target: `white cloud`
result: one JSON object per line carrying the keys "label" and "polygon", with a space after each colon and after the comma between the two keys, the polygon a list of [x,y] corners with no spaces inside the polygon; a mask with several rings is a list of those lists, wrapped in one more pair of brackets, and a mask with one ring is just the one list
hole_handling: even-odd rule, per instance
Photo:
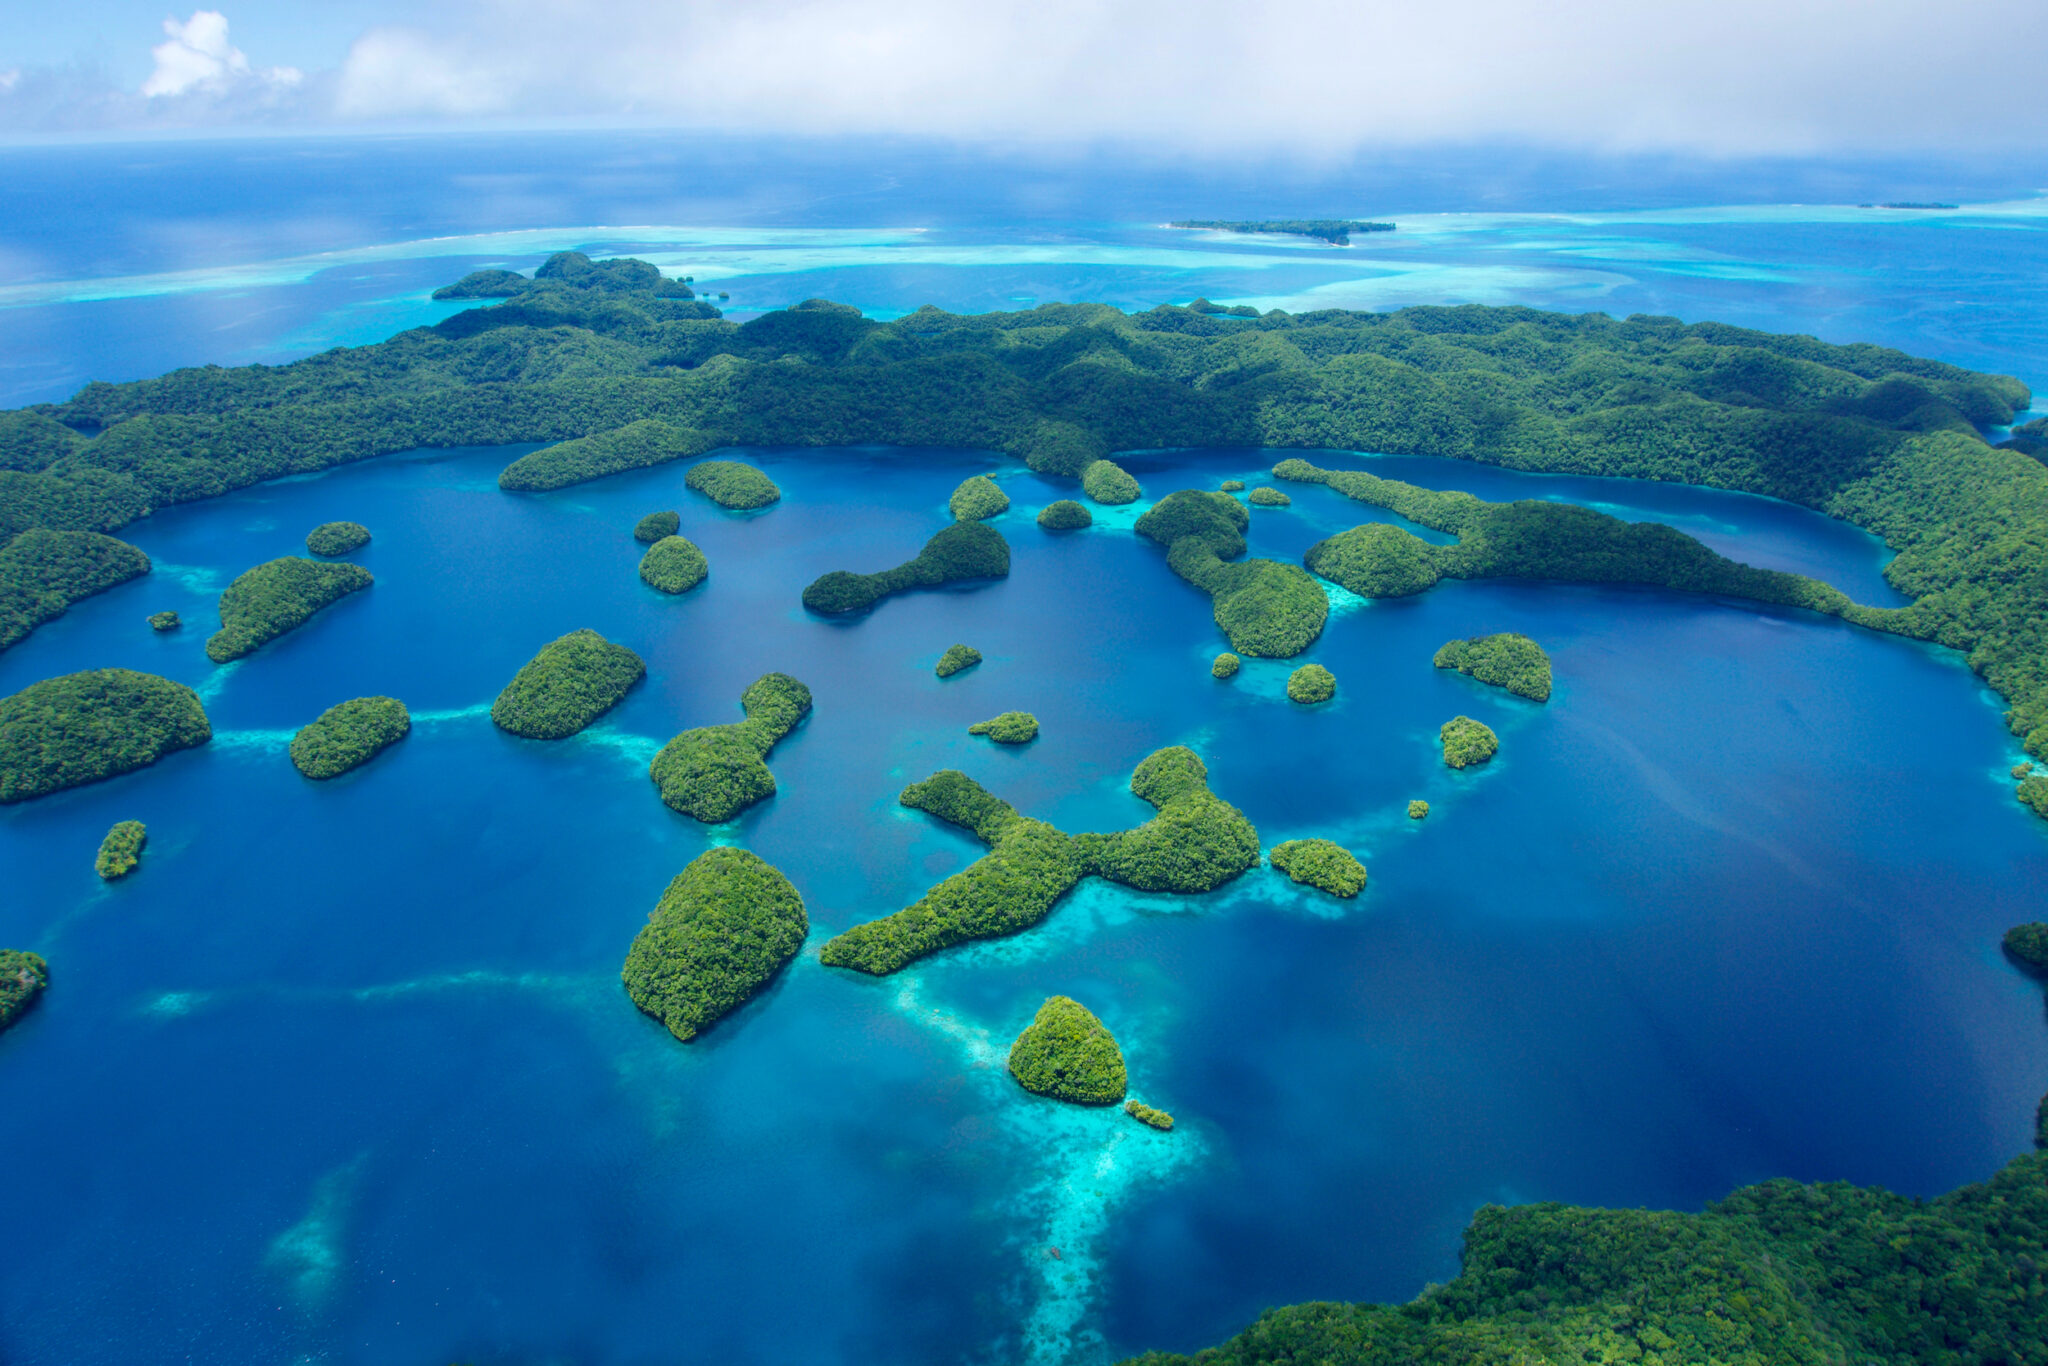
{"label": "white cloud", "polygon": [[198,10],[185,23],[169,17],[162,22],[168,40],[150,49],[156,66],[139,90],[143,96],[153,98],[197,94],[221,96],[251,84],[284,89],[300,84],[304,73],[287,66],[254,71],[244,53],[229,42],[228,20],[218,11]]}
{"label": "white cloud", "polygon": [[373,29],[353,43],[340,71],[335,110],[344,119],[429,116],[459,118],[514,112],[519,80],[492,69],[488,60],[415,31],[398,29]]}

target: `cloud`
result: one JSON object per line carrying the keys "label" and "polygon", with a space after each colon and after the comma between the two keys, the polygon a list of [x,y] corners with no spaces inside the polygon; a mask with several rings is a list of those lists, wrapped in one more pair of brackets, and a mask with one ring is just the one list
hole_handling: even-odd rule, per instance
{"label": "cloud", "polygon": [[256,73],[242,51],[229,43],[227,18],[218,11],[198,10],[184,23],[169,17],[162,23],[169,40],[150,49],[156,66],[139,90],[144,97],[172,97],[196,93],[220,96],[247,84],[288,88],[301,84],[303,73],[291,67],[277,67]]}

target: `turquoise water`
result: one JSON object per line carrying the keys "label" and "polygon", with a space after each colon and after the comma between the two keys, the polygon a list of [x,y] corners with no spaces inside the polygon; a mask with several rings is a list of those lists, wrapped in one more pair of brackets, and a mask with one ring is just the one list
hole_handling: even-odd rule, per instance
{"label": "turquoise water", "polygon": [[[1488,1199],[1691,1207],[1762,1176],[1859,1180],[1926,1195],[1984,1176],[2025,1145],[2047,1075],[2038,992],[2001,962],[1997,934],[2038,914],[2048,840],[2011,797],[2000,708],[1954,654],[1786,611],[1637,590],[1457,582],[1401,603],[1335,599],[1316,659],[1341,681],[1330,707],[1288,705],[1279,661],[1215,684],[1210,607],[1109,509],[1088,533],[1048,536],[1030,518],[1063,487],[977,452],[747,450],[786,491],[765,514],[724,515],[659,469],[535,498],[495,489],[513,449],[411,453],[164,511],[128,530],[158,572],[79,606],[0,658],[0,692],[79,667],[143,667],[201,688],[218,738],[137,775],[0,811],[0,942],[45,953],[56,985],[1,1045],[0,1155],[18,1232],[0,1253],[0,1355],[12,1363],[251,1362],[1080,1362],[1217,1340],[1268,1305],[1317,1297],[1402,1299],[1453,1272],[1461,1227]],[[1123,828],[1151,814],[1123,786],[1140,758],[1191,743],[1267,842],[1322,834],[1360,851],[1372,885],[1343,904],[1261,869],[1204,898],[1149,897],[1089,883],[1036,930],[875,981],[822,968],[814,947],[845,926],[900,907],[980,853],[973,840],[894,803],[903,784],[952,766],[1066,830]],[[811,947],[764,995],[687,1048],[632,1008],[616,979],[627,945],[673,873],[714,842],[743,842],[787,872],[810,908]],[[1495,498],[1552,496],[1677,525],[1753,562],[1813,573],[1883,603],[1881,545],[1812,513],[1741,495],[1336,453],[1317,459]],[[769,758],[781,793],[725,827],[702,827],[660,805],[645,764],[675,730],[735,718],[741,688],[773,668],[809,683],[818,708]],[[201,649],[224,583],[335,517],[369,524],[376,586],[235,666],[213,668]],[[981,471],[1010,491],[1014,574],[998,584],[897,598],[852,623],[807,618],[797,595],[822,570],[893,565],[942,525],[952,486]],[[1124,1042],[1136,1095],[1177,1115],[1173,1134],[1026,1096],[1001,1071],[1006,1044],[1053,991],[1089,1003]],[[564,743],[519,742],[490,726],[488,701],[540,643],[587,625],[640,651],[650,675],[599,727]],[[284,756],[291,732],[336,700],[377,691],[409,702],[414,734],[358,773],[313,785]],[[239,307],[214,283],[178,297],[159,280],[103,315],[84,299],[19,305],[81,358],[108,345],[87,318],[156,318],[158,349],[220,346],[175,310]],[[1526,630],[1552,652],[1558,691],[1540,708],[1428,666],[1445,638]],[[632,523],[666,506],[711,560],[709,582],[678,600],[639,585]],[[1253,512],[1252,553],[1287,557],[1380,511],[1294,485],[1291,509]],[[1133,454],[1148,494],[1262,476],[1270,451]],[[1502,757],[1475,773],[1442,768],[1435,727],[1462,712],[1500,732]],[[150,824],[142,871],[109,887],[90,870],[100,834],[126,817]],[[1016,751],[966,736],[967,723],[1015,707],[1040,716],[1041,739]],[[1914,284],[1876,258],[1835,257],[1870,309]],[[318,278],[272,286],[321,327],[352,325]],[[1817,331],[1800,293],[1748,282],[1730,298]],[[983,650],[982,667],[941,683],[930,665],[956,639]],[[2032,250],[2033,231],[1982,228],[1963,255]],[[466,265],[393,253],[413,293]],[[1014,265],[940,271],[980,290]],[[191,624],[158,637],[142,618],[167,607]],[[1960,305],[1919,328],[1967,330]],[[2005,297],[1988,269],[1971,298]]]}

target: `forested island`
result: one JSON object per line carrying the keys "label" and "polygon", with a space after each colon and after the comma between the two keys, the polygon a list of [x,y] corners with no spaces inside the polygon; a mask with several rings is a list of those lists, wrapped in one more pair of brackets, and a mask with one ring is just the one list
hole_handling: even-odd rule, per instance
{"label": "forested island", "polygon": [[47,963],[41,956],[31,952],[7,949],[0,951],[0,1032],[9,1027],[30,1007],[47,987],[49,978]]}
{"label": "forested island", "polygon": [[567,634],[544,646],[501,691],[490,710],[494,723],[510,733],[532,739],[562,739],[581,731],[615,706],[646,673],[645,662],[631,649],[608,641],[598,632],[585,628]]}
{"label": "forested island", "polygon": [[635,526],[633,533],[634,539],[643,544],[652,544],[678,533],[680,526],[680,515],[672,510],[665,510],[646,514]]}
{"label": "forested island", "polygon": [[690,469],[685,478],[686,487],[702,493],[727,510],[750,511],[768,506],[780,500],[781,490],[765,473],[748,464],[727,460],[710,460],[698,463]]}
{"label": "forested island", "polygon": [[95,871],[103,880],[114,881],[125,877],[138,867],[147,836],[145,823],[134,820],[124,820],[111,827],[98,849],[95,860]]}
{"label": "forested island", "polygon": [[638,567],[638,575],[643,582],[659,591],[673,595],[682,594],[702,583],[708,575],[708,561],[699,548],[684,536],[670,534],[654,542],[643,555]]}
{"label": "forested island", "polygon": [[1547,702],[1552,692],[1552,672],[1548,655],[1535,640],[1518,633],[1501,633],[1447,642],[1437,650],[1432,661],[1435,667],[1454,669],[1484,683],[1537,702]]}
{"label": "forested island", "polygon": [[1304,705],[1315,705],[1330,701],[1335,697],[1337,689],[1336,677],[1324,666],[1312,663],[1296,669],[1290,674],[1286,687],[1286,693],[1290,701]]}
{"label": "forested island", "polygon": [[936,676],[944,680],[981,663],[983,656],[978,650],[964,644],[953,644],[943,653],[935,666]]}
{"label": "forested island", "polygon": [[1444,764],[1455,769],[1462,769],[1490,761],[1498,751],[1498,740],[1494,731],[1483,723],[1461,715],[1441,725],[1439,734]]}
{"label": "forested island", "polygon": [[[115,538],[89,531],[34,528],[13,535],[0,550],[0,650],[17,642],[40,625],[62,614],[70,605],[150,571],[152,563],[143,551]],[[14,490],[9,487],[5,470],[0,470],[0,526],[13,519],[5,501]]]}
{"label": "forested island", "polygon": [[1010,570],[1010,549],[1000,532],[979,521],[961,521],[948,526],[931,537],[916,557],[890,570],[867,574],[835,570],[819,577],[803,591],[802,600],[807,610],[824,615],[839,615],[867,609],[889,595],[923,587],[933,587],[979,579],[1007,577]]}
{"label": "forested island", "polygon": [[1008,1072],[1028,1091],[1054,1099],[1085,1105],[1111,1105],[1123,1100],[1127,1087],[1127,1069],[1121,1050],[1110,1031],[1084,1005],[1063,995],[1047,998],[1032,1021],[1013,1043],[1007,1059]]}
{"label": "forested island", "polygon": [[1173,228],[1221,231],[1242,234],[1280,234],[1310,237],[1340,246],[1349,246],[1351,235],[1395,231],[1396,223],[1354,220],[1184,220],[1171,223]]}
{"label": "forested island", "polygon": [[1036,738],[1039,731],[1039,723],[1033,714],[1020,711],[1009,711],[987,720],[971,724],[968,728],[970,735],[985,736],[998,744],[1013,745],[1024,744]]}
{"label": "forested island", "polygon": [[949,510],[955,521],[979,521],[1000,515],[1009,508],[1011,500],[993,480],[984,475],[976,475],[962,482],[949,498]]}
{"label": "forested island", "polygon": [[1244,535],[1250,516],[1240,501],[1220,492],[1182,490],[1160,500],[1135,522],[1137,533],[1166,548],[1168,566],[1182,578],[1211,596],[1214,618],[1238,655],[1285,657],[1300,653],[1320,635],[1328,615],[1328,598],[1300,566],[1262,558],[1232,563],[1247,550]]}
{"label": "forested island", "polygon": [[1049,531],[1060,532],[1085,529],[1092,525],[1093,515],[1086,506],[1072,499],[1058,499],[1041,510],[1036,519],[1039,526]]}
{"label": "forested island", "polygon": [[808,686],[787,675],[773,672],[753,682],[741,696],[743,721],[683,731],[668,742],[651,762],[650,773],[666,806],[706,823],[721,823],[776,792],[778,784],[765,763],[766,755],[810,713],[814,702]]}
{"label": "forested island", "polygon": [[366,763],[411,732],[410,713],[402,701],[385,695],[351,699],[329,708],[295,735],[289,749],[290,758],[302,776],[320,781],[335,778]]}
{"label": "forested island", "polygon": [[329,557],[350,553],[369,543],[372,538],[367,526],[351,521],[339,521],[320,524],[307,534],[305,545],[310,554]]}
{"label": "forested island", "polygon": [[1288,875],[1293,882],[1312,886],[1341,898],[1355,897],[1367,884],[1367,870],[1354,854],[1331,840],[1317,838],[1287,841],[1276,845],[1269,851],[1268,858],[1273,868]]}
{"label": "forested island", "polygon": [[85,671],[42,681],[0,700],[0,804],[17,802],[116,776],[148,765],[173,752],[208,742],[213,733],[197,694],[188,687],[156,675],[118,668]]}
{"label": "forested island", "polygon": [[755,994],[797,954],[808,932],[808,917],[801,898],[784,874],[748,850],[722,846],[701,854],[674,878],[631,945],[621,976],[633,1004],[663,1023],[677,1039],[686,1043]]}
{"label": "forested island", "polygon": [[371,572],[351,563],[327,563],[295,557],[281,557],[243,572],[225,589],[218,604],[222,628],[207,641],[206,654],[216,663],[226,663],[245,656],[270,641],[305,624],[319,611],[372,584]]}

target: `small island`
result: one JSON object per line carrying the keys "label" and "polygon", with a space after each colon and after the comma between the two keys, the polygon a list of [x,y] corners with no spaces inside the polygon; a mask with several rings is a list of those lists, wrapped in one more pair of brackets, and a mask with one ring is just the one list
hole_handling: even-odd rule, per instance
{"label": "small island", "polygon": [[677,735],[660,750],[649,767],[664,803],[674,810],[708,824],[722,823],[777,791],[776,781],[765,763],[766,755],[808,715],[814,703],[808,686],[785,674],[770,673],[752,683],[741,696],[744,721],[687,730]]}
{"label": "small island", "polygon": [[95,871],[103,880],[114,881],[127,876],[139,866],[141,853],[146,841],[146,826],[142,821],[124,820],[111,827],[99,847],[95,862]]}
{"label": "small island", "polygon": [[331,563],[285,556],[254,567],[240,574],[223,593],[218,604],[222,628],[209,639],[205,648],[208,658],[220,665],[243,657],[272,640],[302,626],[324,608],[370,586],[374,579],[368,570],[349,562]]}
{"label": "small island", "polygon": [[1018,711],[1010,711],[984,721],[972,724],[968,729],[971,735],[984,735],[999,744],[1014,745],[1028,743],[1038,735],[1039,724],[1034,714]]}
{"label": "small island", "polygon": [[48,986],[49,976],[46,960],[34,953],[16,950],[0,950],[0,1032],[9,1027],[31,1006]]}
{"label": "small island", "polygon": [[644,661],[629,648],[609,642],[600,633],[586,628],[569,633],[543,647],[514,677],[495,699],[490,713],[495,724],[510,733],[532,739],[560,739],[578,733],[616,705],[646,673]]}
{"label": "small island", "polygon": [[983,656],[978,650],[964,644],[954,644],[943,653],[935,667],[935,673],[940,679],[948,678],[974,667],[982,662]]}
{"label": "small island", "polygon": [[2018,784],[2015,794],[2019,801],[2040,816],[2048,817],[2048,775],[2038,771],[2030,771]]}
{"label": "small island", "polygon": [[723,443],[710,434],[650,417],[608,430],[554,444],[520,457],[499,473],[498,486],[508,492],[547,492],[615,474],[699,455]]}
{"label": "small island", "polygon": [[1442,725],[1440,735],[1444,763],[1457,770],[1489,761],[1498,751],[1498,738],[1489,727],[1471,718],[1460,715]]}
{"label": "small island", "polygon": [[368,544],[372,538],[367,526],[351,521],[336,521],[322,524],[311,531],[305,539],[305,547],[310,554],[327,557],[347,554]]}
{"label": "small island", "polygon": [[1300,567],[1260,557],[1233,563],[1247,548],[1243,533],[1249,527],[1249,513],[1239,500],[1219,492],[1184,490],[1167,495],[1135,522],[1137,534],[1167,549],[1167,565],[1181,578],[1211,596],[1213,616],[1237,654],[1281,658],[1299,654],[1320,635],[1328,616],[1328,598],[1312,576]]}
{"label": "small island", "polygon": [[1367,884],[1367,869],[1351,852],[1328,839],[1304,839],[1283,842],[1270,849],[1268,857],[1273,868],[1287,874],[1295,883],[1310,885],[1339,898],[1354,898]]}
{"label": "small island", "polygon": [[2002,948],[2010,959],[2034,976],[2048,978],[2048,923],[2032,922],[2011,927],[2003,936]]}
{"label": "small island", "polygon": [[1302,236],[1324,241],[1336,246],[1349,246],[1351,235],[1396,231],[1396,223],[1355,220],[1185,220],[1171,223],[1174,228],[1220,231],[1238,234],[1273,234]]}
{"label": "small island", "polygon": [[1552,673],[1549,657],[1535,640],[1517,633],[1501,633],[1446,642],[1433,656],[1434,667],[1455,669],[1479,681],[1539,703],[1548,701],[1552,690]]}
{"label": "small island", "polygon": [[1031,1024],[1015,1040],[1008,1057],[1008,1071],[1028,1091],[1057,1100],[1086,1105],[1113,1105],[1125,1098],[1128,1077],[1122,1053],[1113,1036],[1089,1010],[1070,998],[1056,995],[1045,1000]]}
{"label": "small island", "polygon": [[1070,499],[1061,499],[1048,504],[1037,516],[1037,523],[1042,529],[1059,532],[1085,529],[1092,525],[1092,514],[1085,505]]}
{"label": "small island", "polygon": [[19,802],[126,773],[153,764],[165,755],[210,741],[213,733],[197,694],[190,687],[156,675],[123,669],[102,669],[70,674],[40,682],[0,700],[0,804]]}
{"label": "small island", "polygon": [[407,707],[397,699],[381,695],[352,699],[335,705],[297,732],[290,746],[290,759],[302,775],[313,780],[330,780],[361,766],[408,734],[412,725]]}
{"label": "small island", "polygon": [[1366,598],[1393,598],[1416,595],[1434,586],[1442,576],[1432,556],[1432,547],[1409,531],[1386,523],[1367,523],[1317,542],[1306,552],[1305,563],[1312,572]]}
{"label": "small island", "polygon": [[635,1006],[665,1025],[678,1041],[688,1042],[757,993],[798,953],[809,931],[804,902],[784,874],[750,851],[720,846],[699,856],[672,880],[630,947],[621,978]]}
{"label": "small island", "polygon": [[1227,493],[1243,492],[1247,486],[1245,481],[1234,479],[1226,479],[1220,483],[1220,491]]}
{"label": "small island", "polygon": [[1335,696],[1337,687],[1334,675],[1326,667],[1311,663],[1294,670],[1287,681],[1286,692],[1290,701],[1304,705],[1316,705],[1330,701]]}
{"label": "small island", "polygon": [[1169,1113],[1134,1100],[1127,1100],[1123,1108],[1125,1113],[1152,1128],[1163,1131],[1172,1131],[1175,1122],[1173,1116]]}
{"label": "small island", "polygon": [[179,629],[182,624],[179,612],[167,610],[150,615],[147,619],[148,624],[155,632],[167,632]]}
{"label": "small island", "polygon": [[711,460],[694,465],[685,476],[686,487],[703,494],[725,509],[736,511],[748,511],[766,507],[780,500],[782,495],[778,486],[762,471],[741,461]]}
{"label": "small island", "polygon": [[1254,507],[1286,507],[1291,505],[1291,498],[1283,492],[1269,486],[1262,486],[1252,489],[1247,495],[1247,502]]}
{"label": "small island", "polygon": [[638,569],[639,576],[644,583],[664,593],[678,596],[703,583],[708,574],[708,561],[701,551],[688,539],[679,535],[669,535],[653,543],[642,557]]}
{"label": "small island", "polygon": [[916,557],[896,568],[871,574],[832,570],[806,587],[801,598],[806,609],[822,615],[839,615],[865,610],[893,593],[978,579],[1007,577],[1010,569],[1010,549],[1000,532],[982,522],[955,522],[931,537]]}
{"label": "small island", "polygon": [[1108,505],[1124,505],[1138,500],[1142,495],[1142,488],[1134,478],[1120,466],[1107,459],[1098,459],[1089,464],[1081,474],[1083,493],[1097,503]]}
{"label": "small island", "polygon": [[950,513],[956,521],[979,521],[997,516],[1008,510],[1011,500],[993,480],[985,475],[975,475],[962,482],[951,495],[948,504]]}
{"label": "small island", "polygon": [[635,526],[633,534],[635,540],[644,544],[653,544],[678,533],[680,525],[680,516],[675,510],[664,510],[647,514]]}
{"label": "small island", "polygon": [[1235,677],[1241,669],[1241,659],[1237,654],[1226,651],[1218,654],[1212,662],[1211,671],[1212,677],[1218,680],[1227,680]]}
{"label": "small island", "polygon": [[1426,800],[1414,799],[1407,802],[1407,814],[1410,820],[1423,820],[1427,818],[1430,812],[1430,805]]}

